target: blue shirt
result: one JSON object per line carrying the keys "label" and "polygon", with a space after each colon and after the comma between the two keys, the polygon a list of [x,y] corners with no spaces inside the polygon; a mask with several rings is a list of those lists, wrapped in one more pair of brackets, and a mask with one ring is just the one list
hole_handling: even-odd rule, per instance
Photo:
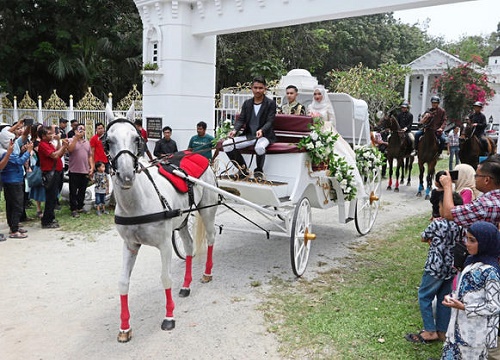
{"label": "blue shirt", "polygon": [[[9,160],[5,168],[1,172],[1,178],[3,183],[19,183],[24,182],[24,171],[23,164],[28,160],[30,156],[29,152],[25,152],[21,155],[13,153],[10,156]],[[6,154],[4,154],[0,159],[1,160]]]}

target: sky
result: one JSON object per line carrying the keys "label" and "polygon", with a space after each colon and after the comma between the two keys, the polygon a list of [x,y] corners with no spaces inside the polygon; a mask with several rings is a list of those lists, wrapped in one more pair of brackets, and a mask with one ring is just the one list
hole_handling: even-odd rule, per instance
{"label": "sky", "polygon": [[418,22],[422,24],[428,18],[430,19],[429,26],[427,30],[428,34],[435,36],[443,36],[446,41],[455,41],[464,35],[468,36],[477,35],[487,35],[497,30],[497,25],[500,21],[500,0],[476,0],[444,5],[401,11],[394,12],[394,18],[399,19],[404,23],[408,23],[412,25]]}

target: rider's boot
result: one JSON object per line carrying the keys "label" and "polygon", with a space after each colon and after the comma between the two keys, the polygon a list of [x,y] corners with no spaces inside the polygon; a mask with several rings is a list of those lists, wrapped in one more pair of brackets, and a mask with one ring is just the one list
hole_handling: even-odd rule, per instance
{"label": "rider's boot", "polygon": [[254,170],[254,174],[255,178],[262,178],[263,176],[263,169],[265,161],[265,154],[261,155],[256,155],[256,167]]}
{"label": "rider's boot", "polygon": [[412,154],[411,152],[410,156],[418,156],[418,144],[415,142],[414,144]]}

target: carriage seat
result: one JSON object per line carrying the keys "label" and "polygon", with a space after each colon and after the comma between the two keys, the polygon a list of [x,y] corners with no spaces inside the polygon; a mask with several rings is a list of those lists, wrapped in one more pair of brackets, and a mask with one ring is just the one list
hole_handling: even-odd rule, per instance
{"label": "carriage seat", "polygon": [[[275,116],[274,129],[277,141],[269,145],[266,149],[266,154],[274,154],[293,153],[306,152],[306,149],[299,149],[296,144],[304,137],[310,135],[310,130],[309,126],[313,123],[312,117],[304,116],[278,114]],[[240,150],[243,154],[250,154],[254,153],[254,148],[251,146]],[[222,151],[222,143],[220,147]]]}

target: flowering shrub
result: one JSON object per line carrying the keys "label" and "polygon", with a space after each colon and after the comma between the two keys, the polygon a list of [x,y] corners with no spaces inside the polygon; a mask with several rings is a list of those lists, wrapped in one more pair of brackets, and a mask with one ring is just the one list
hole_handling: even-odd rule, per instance
{"label": "flowering shrub", "polygon": [[302,138],[297,145],[301,149],[306,149],[311,159],[312,163],[318,165],[323,163],[327,165],[331,177],[335,177],[343,191],[345,200],[353,200],[356,196],[356,188],[354,185],[354,169],[347,162],[344,158],[335,153],[334,148],[335,143],[340,135],[335,134],[331,131],[322,131],[323,122],[320,117],[313,117],[313,123],[310,127],[311,131],[309,136]]}
{"label": "flowering shrub", "polygon": [[372,146],[362,146],[355,149],[357,167],[360,173],[363,178],[371,178],[373,175],[373,169],[379,167],[383,165],[383,159],[384,155],[376,147]]}
{"label": "flowering shrub", "polygon": [[467,63],[453,68],[448,68],[446,72],[438,78],[434,85],[434,89],[440,92],[444,98],[446,111],[449,119],[453,122],[462,122],[469,112],[473,103],[479,101],[485,103],[493,97],[495,93],[494,90],[489,87],[487,75],[476,70],[473,63]]}
{"label": "flowering shrub", "polygon": [[217,146],[216,145],[220,140],[225,139],[229,136],[228,135],[234,128],[230,119],[227,119],[222,122],[221,126],[217,128],[215,136],[213,140],[212,141],[213,146]]}

